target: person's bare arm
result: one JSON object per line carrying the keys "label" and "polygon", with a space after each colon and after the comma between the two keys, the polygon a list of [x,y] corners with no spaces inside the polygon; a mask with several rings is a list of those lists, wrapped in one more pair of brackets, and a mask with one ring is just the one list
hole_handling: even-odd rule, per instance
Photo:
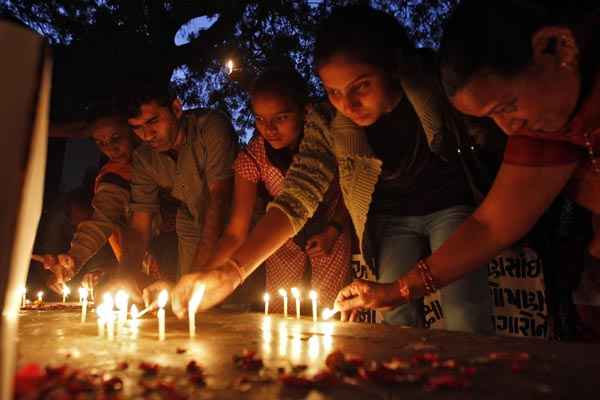
{"label": "person's bare arm", "polygon": [[152,224],[153,214],[145,212],[134,211],[131,217],[130,223],[127,229],[125,229],[122,258],[118,271],[125,273],[139,270],[145,253],[148,247],[151,238],[152,230]]}
{"label": "person's bare arm", "polygon": [[246,238],[251,222],[253,211],[256,203],[257,191],[257,184],[246,179],[236,174],[234,184],[233,206],[228,224],[211,257],[201,269],[208,269],[216,267],[226,262],[229,258],[243,243]]}
{"label": "person's bare arm", "polygon": [[194,264],[194,270],[200,270],[206,263],[212,255],[223,230],[224,221],[230,205],[233,179],[229,179],[217,180],[209,184],[209,203],[205,212],[202,235],[201,239],[196,248]]}
{"label": "person's bare arm", "polygon": [[[528,167],[516,165],[503,164],[488,195],[479,207],[438,250],[425,260],[428,265],[438,287],[442,287],[459,279],[466,274],[482,266],[503,249],[511,245],[525,235],[541,216],[564,187],[576,168],[576,163],[557,166],[541,167]],[[410,272],[394,283],[386,284],[357,280],[340,291],[335,302],[335,308],[345,312],[364,307],[378,308],[401,304],[413,298],[423,297],[425,291],[423,281],[417,269],[413,268]]]}
{"label": "person's bare arm", "polygon": [[[506,164],[502,165],[493,186],[481,205],[438,250],[426,260],[439,285],[445,286],[486,263],[502,250],[523,237],[533,226],[565,186],[575,170],[577,163],[556,166],[534,167]],[[410,273],[410,281],[418,281],[420,287],[422,286],[415,270]]]}

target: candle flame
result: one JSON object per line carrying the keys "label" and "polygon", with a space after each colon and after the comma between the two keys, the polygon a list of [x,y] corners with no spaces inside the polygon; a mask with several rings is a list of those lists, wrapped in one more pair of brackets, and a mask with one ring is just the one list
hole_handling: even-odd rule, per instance
{"label": "candle flame", "polygon": [[328,308],[324,308],[322,314],[323,321],[324,320],[328,320],[329,319],[334,315],[334,311]]}
{"label": "candle flame", "polygon": [[287,297],[287,293],[285,289],[281,288],[278,291],[279,295],[283,297]]}
{"label": "candle flame", "polygon": [[291,292],[293,297],[298,298],[300,297],[300,293],[298,289],[296,287],[292,287],[294,288],[291,288]]}
{"label": "candle flame", "polygon": [[78,290],[79,295],[82,301],[83,300],[87,300],[89,292],[89,290],[88,289],[84,287],[80,287]]}
{"label": "candle flame", "polygon": [[204,295],[205,289],[205,285],[203,284],[196,284],[195,287],[194,291],[191,298],[190,299],[188,305],[190,311],[194,313],[195,313],[202,301]]}
{"label": "candle flame", "polygon": [[168,301],[169,297],[168,291],[165,289],[161,291],[158,297],[158,307],[160,308],[164,308],[166,305]]}
{"label": "candle flame", "polygon": [[44,293],[43,291],[39,291],[38,293],[37,291],[37,295],[38,301],[42,301],[42,300]]}
{"label": "candle flame", "polygon": [[68,296],[71,292],[70,288],[66,285],[64,285],[63,288],[63,295]]}
{"label": "candle flame", "polygon": [[316,300],[318,296],[316,291],[315,290],[311,290],[309,293],[309,298],[312,300]]}
{"label": "candle flame", "polygon": [[103,303],[96,307],[95,312],[98,318],[102,320],[105,320],[106,312],[106,305]]}
{"label": "candle flame", "polygon": [[270,300],[270,296],[269,293],[264,293],[263,297],[263,301],[266,302],[268,302]]}
{"label": "candle flame", "polygon": [[111,312],[113,310],[114,306],[114,301],[113,296],[109,293],[105,293],[103,296],[103,304],[107,312]]}
{"label": "candle flame", "polygon": [[226,64],[227,68],[228,74],[232,74],[232,73],[234,69],[234,65],[233,60],[229,59]]}

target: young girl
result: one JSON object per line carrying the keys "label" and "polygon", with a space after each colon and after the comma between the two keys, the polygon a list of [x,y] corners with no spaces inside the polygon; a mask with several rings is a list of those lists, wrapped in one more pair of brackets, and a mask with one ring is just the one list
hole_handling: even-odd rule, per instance
{"label": "young girl", "polygon": [[[256,261],[275,249],[282,238],[299,229],[316,208],[338,169],[340,184],[365,260],[378,268],[380,282],[393,282],[418,260],[440,246],[470,213],[475,200],[481,196],[481,189],[475,186],[479,178],[469,166],[478,161],[476,149],[460,120],[453,115],[440,89],[433,58],[417,53],[400,24],[391,16],[367,7],[348,7],[337,11],[322,24],[317,36],[315,55],[317,71],[338,114],[331,125],[315,111],[310,115],[300,151],[287,176],[283,191],[271,204],[268,212],[243,247],[238,250],[223,267],[223,276],[215,274],[204,277],[206,282],[228,288],[227,271],[243,276],[254,269]],[[477,271],[441,293],[447,329],[477,332],[491,331],[490,306],[486,268],[480,267]],[[384,314],[388,322],[415,326],[421,321],[417,301],[390,311]]]}
{"label": "young girl", "polygon": [[[244,243],[251,225],[251,219],[258,198],[262,195],[269,200],[281,194],[285,176],[299,147],[303,135],[305,108],[308,102],[308,89],[303,79],[296,71],[289,69],[271,69],[263,72],[256,80],[250,92],[251,104],[258,133],[238,156],[234,164],[235,180],[233,206],[228,225],[218,244],[214,255],[203,269],[215,267],[222,264]],[[338,292],[348,281],[350,273],[351,234],[348,216],[342,201],[339,185],[331,185],[320,207],[300,232],[282,246],[266,260],[266,290],[271,294],[273,311],[282,312],[281,298],[276,294],[279,288],[303,287],[303,278],[306,268],[310,266],[310,287],[304,287],[304,296],[310,288],[317,291],[322,302],[332,303]]]}

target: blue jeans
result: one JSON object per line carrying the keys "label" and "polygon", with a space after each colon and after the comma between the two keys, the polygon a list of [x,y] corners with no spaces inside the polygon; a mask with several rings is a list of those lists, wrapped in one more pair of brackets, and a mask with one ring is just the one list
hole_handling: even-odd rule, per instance
{"label": "blue jeans", "polygon": [[[455,206],[424,216],[397,217],[384,215],[374,215],[369,223],[373,224],[371,232],[375,235],[374,242],[378,244],[377,259],[379,270],[379,282],[392,282],[404,275],[422,258],[427,256],[441,246],[472,212],[472,208],[468,206]],[[441,301],[444,314],[446,329],[486,334],[492,332],[491,315],[491,306],[487,278],[487,265],[441,289]],[[415,301],[392,309],[384,314],[384,319],[387,323],[414,326],[419,326],[422,320],[422,301]]]}

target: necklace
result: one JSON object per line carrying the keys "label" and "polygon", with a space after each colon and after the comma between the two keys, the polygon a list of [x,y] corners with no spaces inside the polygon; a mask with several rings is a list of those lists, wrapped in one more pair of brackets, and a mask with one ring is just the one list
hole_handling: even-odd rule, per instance
{"label": "necklace", "polygon": [[600,162],[599,162],[593,147],[591,140],[591,131],[586,131],[584,134],[585,142],[590,160],[592,164],[592,168],[595,173],[600,175]]}

